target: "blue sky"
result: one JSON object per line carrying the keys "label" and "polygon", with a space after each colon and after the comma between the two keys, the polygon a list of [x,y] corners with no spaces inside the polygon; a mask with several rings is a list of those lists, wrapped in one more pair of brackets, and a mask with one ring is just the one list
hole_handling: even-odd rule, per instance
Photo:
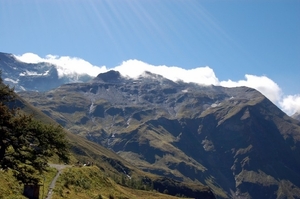
{"label": "blue sky", "polygon": [[[242,82],[251,82],[245,75],[252,75],[252,81],[261,84],[266,84],[264,90],[276,90],[274,95],[282,95],[272,102],[283,106],[289,106],[290,114],[294,106],[300,106],[300,0],[294,0],[203,0],[41,0],[0,0],[0,51],[14,54],[19,56],[29,52],[46,59],[46,55],[57,55],[56,60],[62,56],[84,60],[95,66],[113,68],[131,63],[131,66],[143,68],[143,64],[154,66],[176,67],[189,70],[207,66],[212,70],[219,85],[229,85],[228,80],[240,86]],[[283,100],[289,97],[293,102],[285,105]],[[264,80],[271,80],[271,85]]]}

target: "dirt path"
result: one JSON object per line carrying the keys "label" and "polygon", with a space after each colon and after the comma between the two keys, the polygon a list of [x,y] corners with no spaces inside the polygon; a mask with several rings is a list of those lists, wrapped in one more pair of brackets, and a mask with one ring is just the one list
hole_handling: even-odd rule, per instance
{"label": "dirt path", "polygon": [[57,169],[58,171],[56,175],[53,179],[49,187],[48,193],[46,197],[46,199],[50,199],[52,198],[53,190],[55,186],[55,184],[57,180],[63,169],[64,169],[68,167],[72,167],[69,165],[53,164],[49,164],[49,166]]}

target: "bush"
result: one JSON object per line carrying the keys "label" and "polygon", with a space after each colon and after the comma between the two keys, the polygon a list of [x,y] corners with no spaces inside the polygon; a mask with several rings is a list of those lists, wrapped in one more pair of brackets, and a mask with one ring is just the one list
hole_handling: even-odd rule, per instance
{"label": "bush", "polygon": [[114,196],[110,194],[109,197],[109,199],[114,199]]}
{"label": "bush", "polygon": [[99,194],[97,199],[103,199],[103,198],[101,194]]}

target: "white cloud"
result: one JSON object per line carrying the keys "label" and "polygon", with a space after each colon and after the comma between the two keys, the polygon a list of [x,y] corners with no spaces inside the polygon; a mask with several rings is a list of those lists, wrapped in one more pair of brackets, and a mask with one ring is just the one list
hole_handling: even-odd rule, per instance
{"label": "white cloud", "polygon": [[279,86],[272,80],[265,76],[258,76],[246,74],[245,76],[246,80],[240,80],[235,82],[230,80],[226,81],[222,81],[221,80],[220,85],[226,87],[230,87],[245,86],[256,89],[257,90],[263,94],[274,103],[277,104],[281,98],[282,94],[282,92]]}
{"label": "white cloud", "polygon": [[283,111],[290,115],[294,114],[296,112],[300,113],[300,94],[296,95],[290,95],[286,96],[280,101],[279,105]]}
{"label": "white cloud", "polygon": [[47,55],[44,59],[35,54],[31,53],[26,53],[20,56],[16,56],[18,60],[28,63],[34,63],[45,62],[55,64],[58,70],[60,77],[66,75],[83,74],[87,74],[91,76],[96,76],[101,73],[111,70],[119,71],[124,76],[128,76],[132,78],[138,77],[140,75],[145,71],[161,75],[173,81],[181,80],[185,82],[192,82],[204,85],[220,85],[226,87],[246,86],[258,90],[275,104],[288,114],[292,114],[297,111],[300,111],[300,95],[296,95],[284,96],[279,86],[271,79],[265,76],[258,76],[246,74],[244,80],[234,81],[230,80],[224,81],[219,81],[214,72],[210,67],[199,67],[192,69],[185,69],[175,66],[167,66],[163,65],[157,66],[153,65],[137,60],[129,60],[122,62],[119,66],[109,69],[104,66],[97,67],[82,59],[74,57],[63,56]]}
{"label": "white cloud", "polygon": [[16,84],[20,81],[18,80],[20,79],[14,80],[10,78],[5,78],[4,80],[8,82],[12,82],[12,83]]}
{"label": "white cloud", "polygon": [[141,61],[135,60],[127,60],[129,61],[124,61],[121,65],[114,68],[112,69],[118,71],[123,75],[128,76],[132,78],[134,78],[140,75],[145,71],[148,71],[152,73],[161,75],[170,80],[175,81],[181,80],[185,82],[193,82],[205,85],[216,85],[218,84],[218,80],[213,70],[207,66],[205,67],[200,67],[193,69],[189,69],[189,70],[174,66],[169,67],[164,65],[157,66],[151,65]]}
{"label": "white cloud", "polygon": [[293,115],[296,111],[300,113],[300,94],[292,95],[287,95],[289,96],[284,95],[281,89],[274,81],[269,78],[265,76],[258,76],[245,74],[245,80],[233,81],[230,80],[226,81],[221,81],[220,84],[221,86],[228,87],[246,86],[252,88],[253,88],[259,91],[285,112],[285,113],[289,115]]}
{"label": "white cloud", "polygon": [[96,76],[100,73],[106,72],[107,68],[104,66],[101,67],[95,66],[84,60],[79,58],[74,57],[62,56],[48,55],[44,58],[42,58],[35,54],[31,53],[26,53],[20,56],[14,56],[19,60],[26,63],[38,63],[43,62],[50,63],[56,65],[58,72],[59,77],[70,75],[79,74],[87,74],[91,76]]}
{"label": "white cloud", "polygon": [[39,63],[45,61],[42,58],[35,54],[31,53],[26,53],[20,56],[14,56],[18,59],[23,62],[28,63],[35,63],[33,64]]}

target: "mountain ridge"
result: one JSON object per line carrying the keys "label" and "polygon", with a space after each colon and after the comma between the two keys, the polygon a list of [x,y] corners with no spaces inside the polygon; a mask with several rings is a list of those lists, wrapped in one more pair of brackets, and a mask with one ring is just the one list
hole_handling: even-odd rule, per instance
{"label": "mountain ridge", "polygon": [[295,119],[300,121],[300,112],[298,111],[299,112],[295,112],[291,117]]}
{"label": "mountain ridge", "polygon": [[21,95],[71,131],[103,146],[112,150],[142,170],[173,178],[180,181],[197,182],[210,186],[216,196],[220,198],[261,198],[267,194],[271,197],[290,196],[295,198],[299,197],[300,162],[298,157],[300,153],[300,130],[299,121],[290,118],[269,100],[256,90],[245,87],[227,88],[216,86],[202,86],[192,83],[174,82],[157,75],[146,72],[144,76],[134,79],[123,77],[115,70],[104,74],[100,74],[90,82],[66,84],[58,88],[45,93],[31,92],[20,92]]}

